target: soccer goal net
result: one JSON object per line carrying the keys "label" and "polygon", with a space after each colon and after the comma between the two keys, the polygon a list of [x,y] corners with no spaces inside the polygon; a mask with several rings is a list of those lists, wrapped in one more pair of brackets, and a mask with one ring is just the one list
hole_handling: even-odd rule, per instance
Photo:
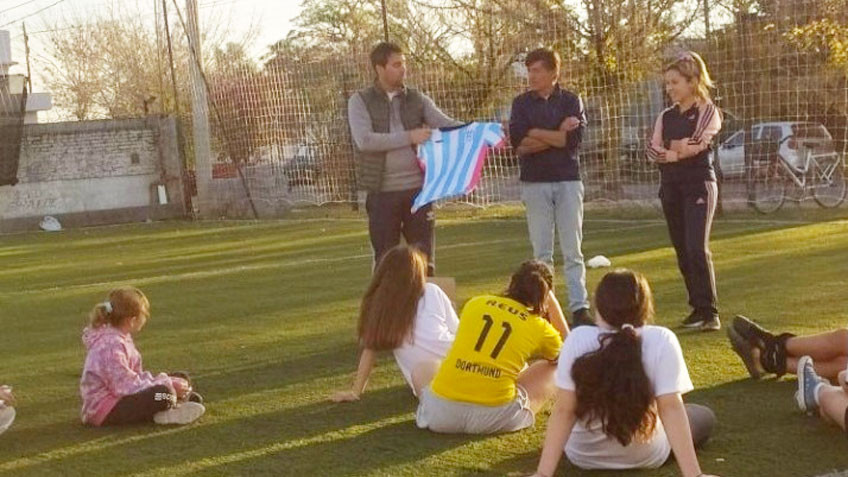
{"label": "soccer goal net", "polygon": [[[404,48],[408,62],[407,82],[429,95],[446,114],[463,121],[508,121],[513,98],[527,89],[526,53],[541,46],[552,48],[562,56],[561,85],[581,96],[588,120],[580,150],[580,167],[588,202],[655,204],[660,172],[645,154],[655,119],[670,103],[663,84],[662,67],[684,51],[695,51],[703,57],[716,85],[711,96],[723,115],[723,128],[714,140],[711,156],[720,179],[723,204],[753,205],[766,212],[787,201],[812,199],[824,206],[839,206],[845,194],[844,164],[848,143],[848,7],[846,0],[750,1],[681,0],[409,0],[386,1],[387,38]],[[354,149],[347,122],[347,98],[374,80],[367,53],[385,34],[380,1],[311,1],[304,2],[292,33],[271,48],[262,63],[225,68],[207,76],[213,151],[213,182],[218,181],[220,194],[248,194],[256,203],[299,202],[305,203],[352,202],[357,201]],[[510,147],[491,153],[476,191],[454,200],[479,206],[520,201],[519,159]]]}

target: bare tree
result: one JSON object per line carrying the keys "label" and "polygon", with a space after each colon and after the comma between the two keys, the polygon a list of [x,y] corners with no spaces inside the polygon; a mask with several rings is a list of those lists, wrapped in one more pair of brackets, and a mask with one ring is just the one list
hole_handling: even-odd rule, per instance
{"label": "bare tree", "polygon": [[[149,13],[135,10],[130,6],[122,5],[121,9],[105,8],[46,26],[48,31],[46,56],[49,60],[44,73],[47,87],[54,93],[57,106],[67,118],[79,120],[89,119],[138,117],[153,112],[173,112],[176,99],[171,88],[164,87],[163,74],[169,74],[167,46],[165,42],[157,42],[157,32]],[[223,14],[218,19],[203,26],[202,43],[206,52],[204,68],[213,72],[226,57],[209,53],[219,50],[223,51],[228,41],[243,46],[251,42],[255,32],[250,31],[234,39]],[[192,60],[179,15],[172,11],[171,28],[176,75],[182,111],[188,111],[189,68]]]}

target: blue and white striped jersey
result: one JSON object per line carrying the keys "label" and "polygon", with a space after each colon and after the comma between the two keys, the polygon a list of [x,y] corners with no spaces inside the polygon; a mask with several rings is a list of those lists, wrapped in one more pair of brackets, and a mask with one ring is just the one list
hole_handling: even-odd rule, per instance
{"label": "blue and white striped jersey", "polygon": [[500,123],[488,122],[473,122],[459,126],[434,130],[429,140],[418,146],[418,159],[425,174],[424,183],[421,190],[413,202],[412,211],[414,212],[425,205],[440,199],[467,194],[473,190],[479,181],[481,173],[489,148],[499,148],[504,142],[504,132]]}

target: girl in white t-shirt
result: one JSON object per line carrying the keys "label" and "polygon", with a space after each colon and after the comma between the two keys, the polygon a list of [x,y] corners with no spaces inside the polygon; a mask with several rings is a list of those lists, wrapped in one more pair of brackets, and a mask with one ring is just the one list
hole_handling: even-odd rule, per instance
{"label": "girl in white t-shirt", "polygon": [[549,420],[547,434],[536,476],[553,477],[563,451],[574,465],[586,469],[624,469],[657,468],[666,462],[673,451],[684,477],[703,476],[694,449],[708,439],[716,418],[708,407],[683,404],[681,395],[693,389],[678,340],[671,331],[663,327],[647,325],[653,315],[652,293],[647,281],[642,275],[626,269],[618,269],[604,276],[596,289],[596,327],[578,327],[570,333],[563,345],[555,378],[558,391],[556,404]]}
{"label": "girl in white t-shirt", "polygon": [[379,351],[393,351],[396,362],[413,393],[417,396],[420,390],[429,383],[453,343],[458,324],[458,317],[448,297],[437,285],[426,282],[427,268],[427,257],[416,248],[405,245],[400,245],[393,248],[383,256],[375,270],[370,284],[362,300],[359,319],[358,336],[362,351],[356,376],[351,390],[335,392],[330,400],[341,402],[358,400],[365,388]]}

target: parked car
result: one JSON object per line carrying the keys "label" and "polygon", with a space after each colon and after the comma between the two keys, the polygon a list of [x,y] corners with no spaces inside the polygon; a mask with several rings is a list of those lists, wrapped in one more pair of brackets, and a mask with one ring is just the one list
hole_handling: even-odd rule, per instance
{"label": "parked car", "polygon": [[312,185],[316,183],[321,171],[316,156],[312,150],[305,145],[301,145],[294,148],[293,156],[284,159],[282,167],[282,172],[286,176],[290,190],[293,186],[305,185]]}
{"label": "parked car", "polygon": [[741,177],[745,175],[746,165],[746,154],[750,157],[754,155],[758,157],[778,154],[791,166],[799,170],[804,167],[800,141],[805,140],[814,145],[812,152],[817,155],[824,154],[836,154],[835,148],[832,137],[828,131],[822,124],[814,122],[798,122],[784,121],[782,122],[766,122],[754,124],[749,131],[742,129],[733,133],[719,145],[715,152],[722,175],[726,178],[731,177]]}

